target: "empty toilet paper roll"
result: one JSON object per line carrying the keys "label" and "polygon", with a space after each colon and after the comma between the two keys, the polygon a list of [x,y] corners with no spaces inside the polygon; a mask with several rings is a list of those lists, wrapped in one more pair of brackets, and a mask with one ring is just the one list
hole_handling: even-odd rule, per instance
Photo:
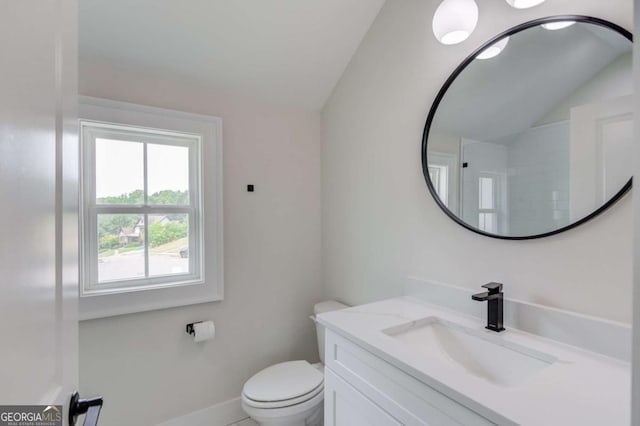
{"label": "empty toilet paper roll", "polygon": [[206,321],[202,322],[193,324],[194,332],[194,342],[200,342],[213,339],[215,335],[215,326],[213,321]]}

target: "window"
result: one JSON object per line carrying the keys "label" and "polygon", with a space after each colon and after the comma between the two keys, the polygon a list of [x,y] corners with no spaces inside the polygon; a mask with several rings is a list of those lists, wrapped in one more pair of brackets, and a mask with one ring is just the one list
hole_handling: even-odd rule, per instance
{"label": "window", "polygon": [[201,236],[200,169],[201,136],[197,135],[86,121],[81,121],[84,156],[84,234],[86,244],[85,248],[83,293],[116,291],[154,286],[183,284],[202,281]]}
{"label": "window", "polygon": [[[80,133],[82,156],[82,277],[80,308],[82,319],[99,317],[222,299],[222,267],[221,150],[219,119],[84,97],[81,107]],[[212,203],[205,203],[203,187],[208,184],[206,193]],[[212,211],[204,211],[204,205],[213,205]]]}
{"label": "window", "polygon": [[497,179],[493,176],[479,176],[479,229],[488,233],[496,233],[497,231],[498,219],[497,192]]}

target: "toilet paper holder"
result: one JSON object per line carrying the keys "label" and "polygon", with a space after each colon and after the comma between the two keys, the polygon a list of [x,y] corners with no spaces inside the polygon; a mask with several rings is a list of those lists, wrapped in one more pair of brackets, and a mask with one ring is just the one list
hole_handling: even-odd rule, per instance
{"label": "toilet paper holder", "polygon": [[195,336],[194,324],[202,323],[204,321],[198,321],[196,322],[187,324],[186,327],[186,332],[187,334]]}

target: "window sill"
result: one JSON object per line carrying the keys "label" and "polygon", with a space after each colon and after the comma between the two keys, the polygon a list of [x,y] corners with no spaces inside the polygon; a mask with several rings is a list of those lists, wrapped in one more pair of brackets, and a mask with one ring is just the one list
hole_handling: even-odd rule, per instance
{"label": "window sill", "polygon": [[191,285],[189,286],[169,287],[127,292],[93,294],[81,297],[79,319],[87,320],[148,311],[223,300],[222,289],[204,285]]}

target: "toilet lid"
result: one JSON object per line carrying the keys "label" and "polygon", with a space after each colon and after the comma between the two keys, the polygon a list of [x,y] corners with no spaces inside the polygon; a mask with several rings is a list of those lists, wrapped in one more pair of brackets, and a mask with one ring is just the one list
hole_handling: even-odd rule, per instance
{"label": "toilet lid", "polygon": [[324,378],[323,374],[306,361],[301,360],[285,362],[271,366],[257,373],[246,382],[243,389],[243,394],[248,398],[255,401],[266,402],[272,402],[289,400],[300,397],[313,391],[319,387],[323,382]]}

